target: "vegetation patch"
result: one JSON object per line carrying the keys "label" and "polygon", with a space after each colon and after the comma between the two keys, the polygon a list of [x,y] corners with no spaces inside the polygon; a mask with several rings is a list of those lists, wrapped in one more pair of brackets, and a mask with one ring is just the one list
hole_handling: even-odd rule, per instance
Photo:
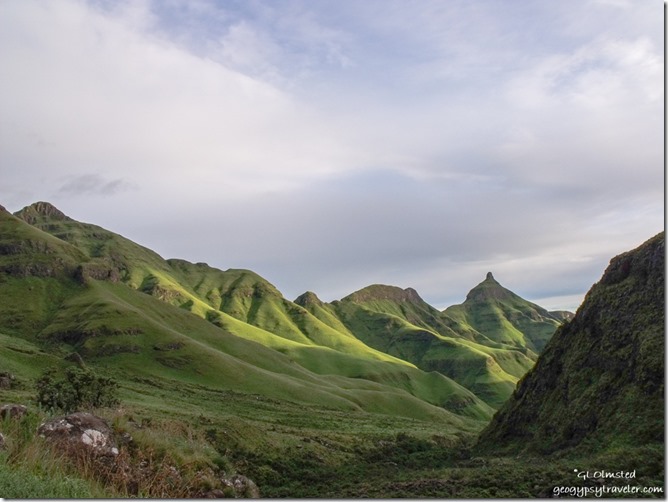
{"label": "vegetation patch", "polygon": [[61,411],[67,413],[84,409],[92,409],[100,407],[112,406],[118,403],[118,385],[116,381],[110,378],[96,375],[92,370],[86,368],[68,367],[62,372],[55,368],[48,370],[37,380],[36,385],[37,392],[36,401],[38,405],[49,411]]}

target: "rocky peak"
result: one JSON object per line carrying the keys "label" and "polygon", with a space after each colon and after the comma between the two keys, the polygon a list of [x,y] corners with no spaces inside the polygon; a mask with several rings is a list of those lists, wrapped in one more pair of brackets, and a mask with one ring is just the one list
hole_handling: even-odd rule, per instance
{"label": "rocky peak", "polygon": [[488,272],[484,281],[477,285],[467,294],[466,301],[482,301],[490,299],[502,299],[511,297],[514,294],[502,286],[495,280],[492,273]]}
{"label": "rocky peak", "polygon": [[358,302],[362,302],[378,300],[389,300],[399,302],[423,303],[424,301],[419,295],[415,289],[410,288],[403,289],[395,286],[381,285],[377,284],[369,286],[347,296],[343,300],[349,300]]}
{"label": "rocky peak", "polygon": [[293,303],[301,306],[306,308],[307,307],[315,305],[321,306],[323,303],[317,296],[316,294],[310,291],[307,291],[295,299]]}
{"label": "rocky peak", "polygon": [[64,214],[64,213],[48,202],[39,201],[28,206],[13,214],[30,224],[34,224],[39,220],[45,218],[64,221],[71,219]]}

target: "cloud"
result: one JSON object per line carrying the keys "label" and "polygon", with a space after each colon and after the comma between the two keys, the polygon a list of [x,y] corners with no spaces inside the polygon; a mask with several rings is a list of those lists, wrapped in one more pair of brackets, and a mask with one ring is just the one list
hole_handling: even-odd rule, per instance
{"label": "cloud", "polygon": [[457,301],[491,269],[506,286],[539,298],[579,295],[590,286],[612,255],[639,244],[663,226],[662,41],[661,11],[647,2],[535,2],[513,3],[453,1],[221,2],[198,1],[88,2],[74,0],[48,3],[27,0],[0,2],[0,168],[3,205],[20,207],[48,196],[70,216],[100,224],[169,256],[257,270],[292,298],[309,288],[332,300],[374,281],[416,287],[425,298],[441,306]]}
{"label": "cloud", "polygon": [[77,196],[98,195],[109,196],[114,195],[132,188],[131,184],[123,179],[107,180],[103,176],[96,174],[84,174],[75,177],[71,177],[56,191],[60,194],[68,196]]}
{"label": "cloud", "polygon": [[[132,175],[142,186],[151,183],[156,190],[181,190],[181,172],[185,170],[194,178],[206,181],[205,187],[236,191],[257,190],[259,186],[289,185],[296,180],[347,168],[340,158],[345,149],[328,131],[326,125],[305,106],[273,86],[194,55],[136,28],[145,24],[135,19],[142,13],[133,11],[128,21],[125,11],[108,16],[74,2],[43,4],[29,2],[5,6],[1,55],[7,62],[0,105],[5,112],[1,142],[5,154],[14,166],[27,172],[46,169],[43,159],[48,157],[49,169],[73,175],[86,164],[124,176]],[[39,152],[28,149],[29,138],[20,131],[33,128],[49,147],[48,151]]]}

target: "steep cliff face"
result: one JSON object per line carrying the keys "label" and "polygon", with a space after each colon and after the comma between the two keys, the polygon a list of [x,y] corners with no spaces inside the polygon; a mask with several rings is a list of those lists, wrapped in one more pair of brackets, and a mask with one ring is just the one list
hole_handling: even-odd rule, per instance
{"label": "steep cliff face", "polygon": [[574,318],[557,331],[534,367],[520,382],[511,399],[504,405],[481,435],[478,445],[479,450],[512,451],[525,450],[546,453],[578,446],[593,451],[626,444],[635,446],[664,441],[664,337],[665,235],[660,233],[636,249],[613,258],[600,281],[592,287]]}

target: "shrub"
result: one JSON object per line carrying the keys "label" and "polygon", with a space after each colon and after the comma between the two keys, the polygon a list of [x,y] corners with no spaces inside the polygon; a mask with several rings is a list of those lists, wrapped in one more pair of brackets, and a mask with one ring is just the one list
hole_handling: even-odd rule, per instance
{"label": "shrub", "polygon": [[98,407],[113,406],[119,403],[117,396],[118,384],[113,379],[96,375],[91,369],[71,367],[66,369],[62,375],[55,369],[48,370],[37,380],[36,385],[37,392],[36,401],[38,405],[50,411],[62,411],[66,413],[82,410],[90,410]]}

